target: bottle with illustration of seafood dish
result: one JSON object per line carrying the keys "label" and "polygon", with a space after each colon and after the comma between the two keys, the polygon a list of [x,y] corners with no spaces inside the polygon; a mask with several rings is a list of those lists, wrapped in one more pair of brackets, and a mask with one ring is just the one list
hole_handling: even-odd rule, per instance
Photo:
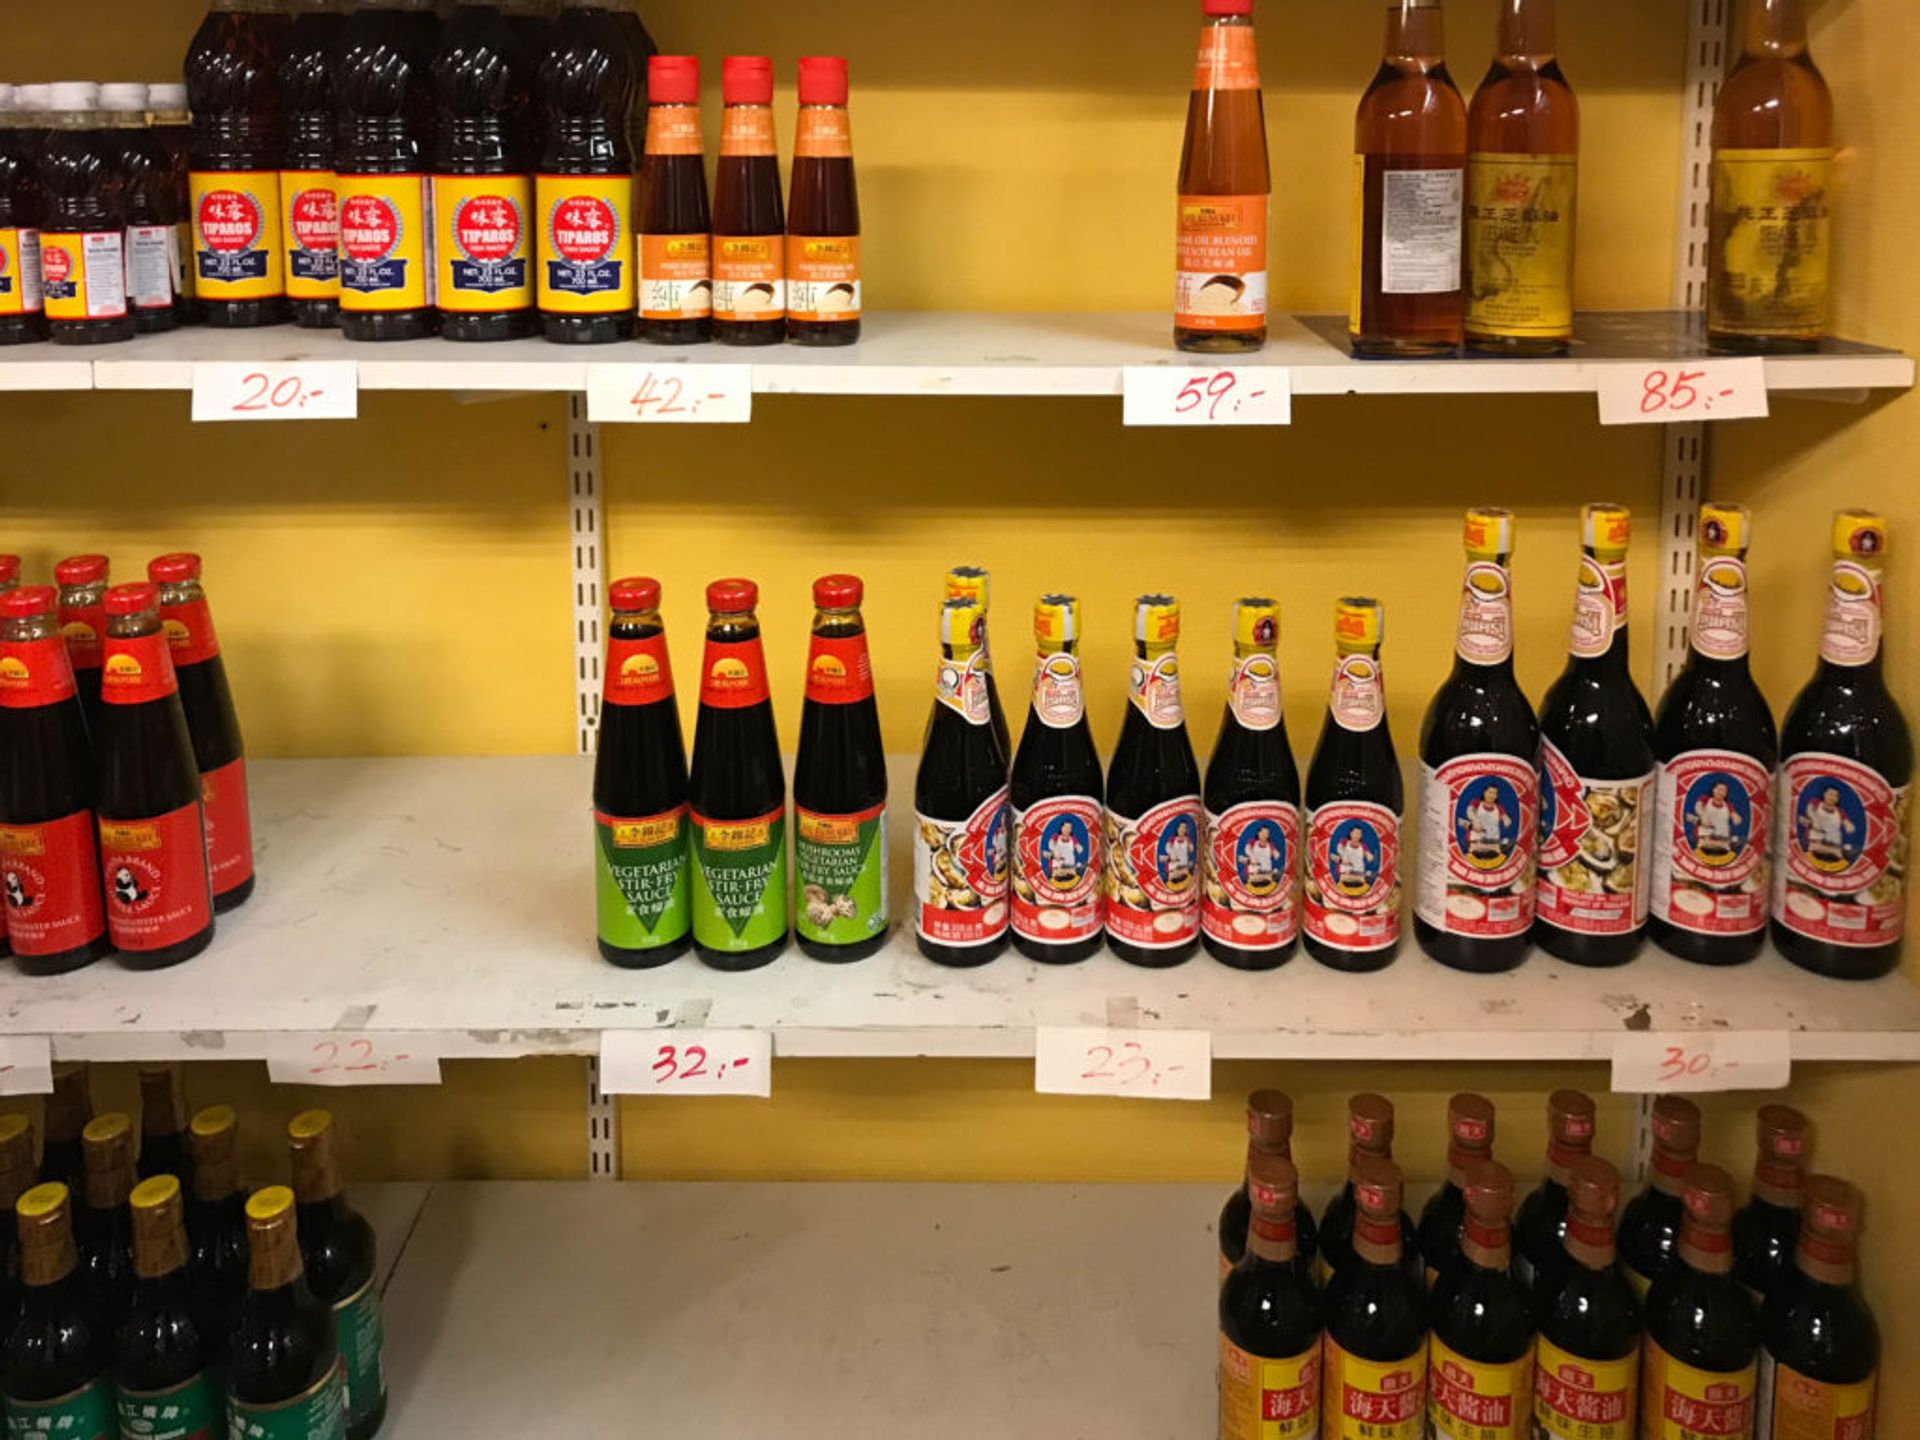
{"label": "bottle with illustration of seafood dish", "polygon": [[1511,1173],[1496,1161],[1480,1160],[1468,1167],[1463,1188],[1463,1223],[1459,1240],[1432,1285],[1429,1301],[1429,1434],[1437,1440],[1529,1440],[1534,1433],[1531,1401],[1535,1358],[1535,1321],[1529,1289],[1512,1271],[1512,1222],[1516,1188]]}
{"label": "bottle with illustration of seafood dish", "polygon": [[1772,712],[1751,675],[1748,657],[1748,577],[1745,561],[1751,514],[1743,507],[1708,503],[1700,510],[1690,651],[1684,667],[1659,703],[1653,744],[1659,764],[1652,834],[1649,934],[1655,944],[1672,955],[1705,964],[1738,964],[1756,957],[1765,942],[1770,885],[1768,858],[1774,781],[1779,750]]}
{"label": "bottle with illustration of seafood dish", "polygon": [[1377,971],[1391,962],[1400,943],[1400,831],[1404,798],[1402,778],[1387,719],[1380,661],[1384,607],[1371,597],[1345,597],[1336,604],[1334,632],[1337,657],[1328,708],[1306,778],[1306,828],[1303,908],[1305,943],[1309,955],[1334,969],[1352,972]]}
{"label": "bottle with illustration of seafood dish", "polygon": [[1630,531],[1629,511],[1613,503],[1583,506],[1583,545],[1568,664],[1540,705],[1540,833],[1534,940],[1553,957],[1599,968],[1623,964],[1635,956],[1646,933],[1648,901],[1647,868],[1656,771],[1652,717],[1629,669],[1626,561]]}
{"label": "bottle with illustration of seafood dish", "polygon": [[1732,1177],[1718,1167],[1695,1164],[1683,1181],[1683,1221],[1672,1264],[1654,1283],[1644,1300],[1645,1332],[1641,1381],[1641,1432],[1644,1437],[1725,1436],[1745,1440],[1753,1434],[1760,1336],[1759,1312],[1732,1273],[1733,1255],[1730,1232],[1734,1190]]}
{"label": "bottle with illustration of seafood dish", "polygon": [[[1379,1094],[1364,1092],[1351,1097],[1348,1104],[1349,1151],[1347,1181],[1324,1210],[1319,1227],[1319,1273],[1323,1284],[1352,1258],[1356,1207],[1355,1188],[1362,1163],[1370,1158],[1391,1160],[1396,1115],[1392,1102]],[[1399,1219],[1403,1256],[1411,1272],[1419,1274],[1417,1234],[1412,1220],[1402,1208]]]}
{"label": "bottle with illustration of seafood dish", "polygon": [[1701,1114],[1696,1104],[1677,1095],[1661,1095],[1653,1103],[1651,1120],[1653,1146],[1647,1187],[1624,1208],[1619,1229],[1620,1259],[1638,1294],[1644,1298],[1652,1284],[1674,1263],[1674,1250],[1680,1232],[1683,1213],[1682,1197],[1685,1174],[1697,1159],[1701,1140]]}
{"label": "bottle with illustration of seafood dish", "polygon": [[915,787],[914,885],[916,941],[922,954],[940,964],[967,968],[990,962],[1007,947],[1011,834],[1007,755],[990,722],[983,643],[985,611],[978,599],[947,599],[941,611],[942,654],[937,669],[936,695],[926,731]]}
{"label": "bottle with illustration of seafood dish", "polygon": [[1797,1440],[1808,1437],[1872,1440],[1882,1342],[1876,1318],[1859,1291],[1856,1275],[1856,1252],[1862,1200],[1854,1186],[1831,1176],[1815,1175],[1807,1180],[1804,1222],[1792,1265],[1762,1309],[1762,1347],[1758,1378],[1756,1440]]}
{"label": "bottle with illustration of seafood dish", "polygon": [[1012,943],[1021,954],[1044,963],[1070,963],[1090,956],[1100,947],[1104,916],[1103,772],[1087,719],[1080,661],[1081,605],[1072,595],[1047,594],[1035,604],[1033,623],[1037,650],[1031,707],[1010,776],[1013,835],[1011,915]]}
{"label": "bottle with illustration of seafood dish", "polygon": [[1240,970],[1274,969],[1293,955],[1299,934],[1300,780],[1284,723],[1277,661],[1278,605],[1269,598],[1240,599],[1235,605],[1235,656],[1226,708],[1205,777],[1206,833],[1201,921],[1203,945],[1218,961]]}
{"label": "bottle with illustration of seafood dish", "polygon": [[1834,516],[1832,576],[1817,671],[1788,710],[1782,733],[1771,926],[1773,943],[1788,960],[1803,968],[1832,978],[1867,979],[1889,974],[1899,963],[1904,932],[1913,748],[1907,720],[1886,686],[1882,665],[1882,572],[1887,541],[1886,520],[1877,514],[1847,509]]}
{"label": "bottle with illustration of seafood dish", "polygon": [[1414,932],[1425,953],[1453,968],[1482,974],[1512,970],[1526,958],[1534,912],[1534,866],[1538,835],[1538,730],[1533,710],[1514,677],[1510,562],[1513,548],[1513,516],[1503,509],[1479,508],[1468,511],[1465,524],[1466,565],[1453,669],[1427,709],[1421,740],[1422,774]]}
{"label": "bottle with illustration of seafood dish", "polygon": [[1533,1298],[1537,1327],[1533,1410],[1536,1440],[1633,1440],[1637,1419],[1642,1334],[1640,1308],[1633,1287],[1617,1263],[1615,1224],[1621,1193],[1619,1174],[1610,1163],[1588,1154],[1573,1161],[1567,1170],[1568,1205],[1563,1258],[1554,1265],[1538,1267]]}
{"label": "bottle with illustration of seafood dish", "polygon": [[1351,1254],[1327,1282],[1324,1298],[1326,1340],[1323,1355],[1321,1435],[1330,1440],[1417,1440],[1424,1435],[1428,1380],[1428,1335],[1426,1295],[1420,1281],[1406,1263],[1402,1227],[1395,1223],[1402,1210],[1403,1180],[1398,1166],[1388,1159],[1368,1155],[1355,1163],[1350,1186],[1355,1201]]}
{"label": "bottle with illustration of seafood dish", "polygon": [[1197,950],[1202,888],[1200,876],[1204,818],[1199,770],[1186,728],[1176,652],[1180,625],[1180,606],[1171,595],[1152,594],[1138,597],[1135,615],[1135,658],[1130,672],[1129,703],[1108,774],[1105,822],[1107,856],[1107,934],[1109,949],[1128,963],[1155,968],[1180,964]]}
{"label": "bottle with illustration of seafood dish", "polygon": [[1520,1205],[1514,1225],[1515,1271],[1530,1284],[1562,1262],[1570,1199],[1569,1182],[1572,1167],[1580,1158],[1591,1154],[1595,1130],[1596,1108],[1590,1096],[1575,1090],[1554,1090],[1547,1102],[1548,1142],[1545,1177]]}
{"label": "bottle with illustration of seafood dish", "polygon": [[1791,1272],[1802,1222],[1811,1144],[1808,1117],[1791,1107],[1769,1103],[1757,1111],[1757,1155],[1751,1197],[1734,1215],[1732,1226],[1735,1254],[1735,1275],[1759,1304],[1763,1306],[1776,1285]]}
{"label": "bottle with illustration of seafood dish", "polygon": [[1210,353],[1239,353],[1260,350],[1267,338],[1268,244],[1271,180],[1252,0],[1202,0],[1203,26],[1191,94],[1179,177],[1174,340],[1180,350]]}
{"label": "bottle with illustration of seafood dish", "polygon": [[1218,1306],[1220,1336],[1218,1440],[1306,1440],[1318,1433],[1322,1336],[1320,1296],[1309,1265],[1302,1260],[1296,1227],[1298,1175],[1291,1161],[1282,1155],[1256,1151],[1250,1162],[1246,1191],[1250,1199],[1244,1256],[1223,1279]]}
{"label": "bottle with illustration of seafood dish", "polygon": [[[1229,1195],[1221,1211],[1218,1224],[1221,1279],[1246,1255],[1253,1207],[1253,1179],[1259,1157],[1272,1156],[1292,1162],[1291,1141],[1294,1125],[1293,1100],[1282,1091],[1267,1089],[1250,1093],[1247,1103],[1247,1181]],[[1317,1228],[1310,1210],[1296,1197],[1294,1212],[1295,1259],[1305,1273],[1314,1275],[1317,1256]]]}
{"label": "bottle with illustration of seafood dish", "polygon": [[1469,1173],[1479,1164],[1492,1159],[1496,1117],[1494,1105],[1480,1094],[1460,1093],[1450,1098],[1447,1114],[1449,1138],[1446,1181],[1425,1203],[1417,1227],[1418,1246],[1429,1288],[1458,1253],[1467,1216],[1467,1188]]}
{"label": "bottle with illustration of seafood dish", "polygon": [[990,642],[990,572],[983,567],[964,565],[951,568],[945,578],[945,599],[967,598],[977,601],[981,618],[980,649],[990,721],[1003,751],[1009,756],[1013,755],[1009,726],[998,689]]}

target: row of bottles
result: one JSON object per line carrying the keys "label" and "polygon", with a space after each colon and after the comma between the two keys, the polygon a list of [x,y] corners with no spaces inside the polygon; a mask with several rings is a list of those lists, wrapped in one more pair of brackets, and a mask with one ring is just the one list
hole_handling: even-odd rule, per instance
{"label": "row of bottles", "polygon": [[71,556],[54,567],[58,586],[20,586],[18,556],[0,556],[0,882],[4,882],[4,934],[19,969],[37,975],[65,973],[111,953],[138,968],[159,968],[189,959],[212,943],[216,914],[238,907],[256,884],[243,741],[196,554],[177,552],[150,561],[147,581],[109,587],[109,561],[102,555]]}
{"label": "row of bottles", "polygon": [[1631,1440],[1631,1436],[1721,1436],[1752,1440],[1872,1435],[1881,1340],[1855,1281],[1860,1195],[1847,1181],[1809,1173],[1809,1126],[1800,1112],[1774,1104],[1761,1109],[1753,1198],[1736,1212],[1733,1178],[1698,1159],[1700,1112],[1678,1096],[1657,1102],[1652,1183],[1623,1208],[1619,1172],[1592,1153],[1594,1103],[1576,1091],[1556,1092],[1549,1101],[1548,1175],[1517,1209],[1514,1176],[1493,1158],[1494,1107],[1481,1096],[1456,1095],[1449,1106],[1449,1178],[1414,1223],[1404,1209],[1402,1173],[1392,1159],[1393,1105],[1381,1095],[1356,1095],[1349,1104],[1349,1179],[1316,1225],[1301,1201],[1291,1153],[1292,1102],[1278,1090],[1249,1097],[1247,1178],[1220,1213],[1220,1440],[1319,1435],[1372,1440]]}
{"label": "row of bottles", "polygon": [[[1564,354],[1573,336],[1580,115],[1557,52],[1554,0],[1500,0],[1496,57],[1469,105],[1444,63],[1442,0],[1389,0],[1383,60],[1358,106],[1355,127],[1350,341],[1357,356],[1441,356],[1460,350],[1527,357]],[[1763,354],[1812,350],[1829,326],[1834,103],[1810,56],[1800,0],[1747,0],[1744,45],[1717,99],[1713,125],[1707,333],[1715,349]],[[1202,0],[1205,17],[1181,163],[1174,338],[1181,349],[1219,353],[1259,349],[1266,339],[1270,174],[1251,0]]]}

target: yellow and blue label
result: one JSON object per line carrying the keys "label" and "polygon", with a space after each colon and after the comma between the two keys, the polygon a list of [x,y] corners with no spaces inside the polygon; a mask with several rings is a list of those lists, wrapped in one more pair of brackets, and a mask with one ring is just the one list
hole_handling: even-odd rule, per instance
{"label": "yellow and blue label", "polygon": [[198,298],[215,303],[277,298],[285,294],[285,248],[280,196],[280,175],[276,172],[195,172],[190,175],[190,193],[194,232],[194,261],[192,267]]}
{"label": "yellow and blue label", "polygon": [[561,314],[631,313],[636,307],[636,250],[633,227],[634,183],[630,176],[541,176],[536,183],[536,209],[541,221],[538,243],[538,305],[545,312]]}
{"label": "yellow and blue label", "polygon": [[338,176],[340,283],[341,310],[358,313],[398,312],[429,308],[435,304],[429,188],[426,177],[419,175],[344,175]]}
{"label": "yellow and blue label", "polygon": [[433,180],[439,308],[455,313],[499,313],[526,310],[535,303],[532,268],[534,188],[531,176],[439,176]]}

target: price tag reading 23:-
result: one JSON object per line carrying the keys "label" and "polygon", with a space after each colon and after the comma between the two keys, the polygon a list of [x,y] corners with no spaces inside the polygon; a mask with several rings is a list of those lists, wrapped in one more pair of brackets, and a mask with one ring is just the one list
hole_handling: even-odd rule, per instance
{"label": "price tag reading 23:-", "polygon": [[588,419],[594,423],[747,423],[752,419],[753,367],[745,364],[665,364],[629,364],[588,366]]}
{"label": "price tag reading 23:-", "polygon": [[1127,426],[1287,425],[1291,423],[1291,374],[1285,367],[1199,369],[1183,366],[1131,366],[1123,371],[1123,423]]}
{"label": "price tag reading 23:-", "polygon": [[1094,1095],[1111,1097],[1203,1101],[1211,1098],[1211,1035],[1202,1030],[1152,1030],[1041,1026],[1036,1033],[1035,1089],[1040,1093]]}

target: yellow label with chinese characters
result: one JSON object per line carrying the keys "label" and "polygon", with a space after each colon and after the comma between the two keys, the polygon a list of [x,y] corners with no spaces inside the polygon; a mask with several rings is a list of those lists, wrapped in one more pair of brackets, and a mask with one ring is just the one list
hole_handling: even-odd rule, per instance
{"label": "yellow label with chinese characters", "polygon": [[1220,1340],[1219,1395],[1219,1440],[1309,1440],[1319,1432],[1321,1351],[1316,1347],[1295,1356],[1279,1359],[1250,1355],[1222,1334]]}
{"label": "yellow label with chinese characters", "polygon": [[1640,1440],[1752,1440],[1755,1408],[1756,1365],[1726,1372],[1704,1371],[1688,1365],[1667,1354],[1655,1340],[1648,1338],[1643,1351]]}
{"label": "yellow label with chinese characters", "polygon": [[1814,1380],[1787,1366],[1769,1363],[1760,1398],[1761,1419],[1755,1435],[1766,1440],[1872,1440],[1874,1430],[1876,1377],[1852,1384],[1831,1384]]}
{"label": "yellow label with chinese characters", "polygon": [[436,304],[428,180],[422,175],[342,175],[338,176],[340,301],[343,312],[386,313],[429,308]]}
{"label": "yellow label with chinese characters", "polygon": [[336,175],[330,171],[282,171],[281,188],[286,240],[287,295],[295,300],[339,300],[339,213]]}
{"label": "yellow label with chinese characters", "polygon": [[533,182],[531,176],[438,176],[433,181],[440,309],[458,313],[500,313],[527,310],[534,305],[533,264]]}
{"label": "yellow label with chinese characters", "polygon": [[1575,1356],[1544,1337],[1538,1339],[1533,1390],[1533,1411],[1537,1433],[1559,1440],[1632,1440],[1638,1407],[1639,1354],[1615,1361],[1594,1361]]}
{"label": "yellow label with chinese characters", "polygon": [[1829,323],[1831,240],[1830,195],[1834,152],[1829,148],[1727,149],[1715,153],[1712,168],[1710,331],[1747,336],[1816,339],[1825,334]]}
{"label": "yellow label with chinese characters", "polygon": [[278,298],[285,293],[284,237],[278,172],[192,172],[190,176],[190,206],[193,223],[193,275],[195,292],[201,300],[216,303]]}
{"label": "yellow label with chinese characters", "polygon": [[1483,336],[1554,339],[1571,335],[1577,162],[1573,155],[1471,154],[1467,170],[1466,239],[1469,275],[1467,329]]}
{"label": "yellow label with chinese characters", "polygon": [[538,307],[545,312],[566,315],[598,315],[633,312],[636,308],[637,249],[633,227],[634,183],[631,176],[540,176],[536,180]]}
{"label": "yellow label with chinese characters", "polygon": [[1429,1434],[1449,1440],[1527,1440],[1531,1429],[1531,1391],[1535,1359],[1531,1347],[1525,1355],[1509,1363],[1486,1363],[1468,1359],[1434,1336],[1429,1342]]}
{"label": "yellow label with chinese characters", "polygon": [[1321,1440],[1420,1440],[1424,1434],[1427,1381],[1427,1353],[1424,1347],[1413,1355],[1388,1363],[1376,1363],[1350,1354],[1329,1336],[1325,1341],[1323,1355]]}

